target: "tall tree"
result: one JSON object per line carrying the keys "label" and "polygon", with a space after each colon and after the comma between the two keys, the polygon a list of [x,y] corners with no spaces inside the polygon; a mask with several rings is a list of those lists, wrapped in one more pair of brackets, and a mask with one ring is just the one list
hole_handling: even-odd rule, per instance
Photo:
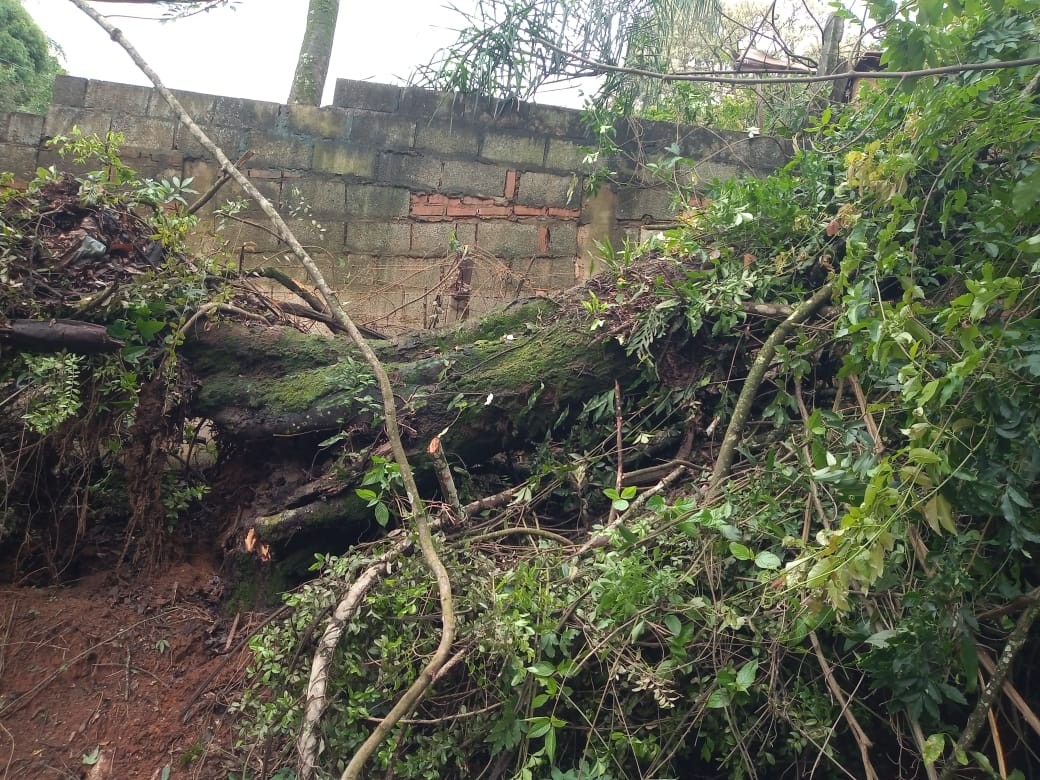
{"label": "tall tree", "polygon": [[328,74],[339,8],[339,0],[309,0],[306,26],[299,54],[295,73],[288,100],[289,103],[298,103],[317,106],[320,102]]}
{"label": "tall tree", "polygon": [[[306,24],[294,77],[287,102],[319,106],[327,79],[339,10],[339,0],[309,0]],[[173,18],[209,10],[227,4],[234,0],[106,0],[111,2],[162,5],[170,9]],[[15,0],[1,0],[6,4]]]}
{"label": "tall tree", "polygon": [[38,112],[44,110],[49,103],[53,78],[61,70],[58,61],[51,53],[50,45],[46,37],[18,0],[0,0],[0,111],[22,110]]}

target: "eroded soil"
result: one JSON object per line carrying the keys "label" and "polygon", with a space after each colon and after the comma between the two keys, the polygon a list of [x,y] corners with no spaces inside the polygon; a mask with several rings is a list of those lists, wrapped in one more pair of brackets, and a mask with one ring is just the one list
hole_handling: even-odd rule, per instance
{"label": "eroded soil", "polygon": [[218,608],[223,584],[211,565],[181,563],[155,573],[118,578],[110,572],[98,572],[67,586],[43,588],[0,586],[0,779],[83,778],[90,780],[135,780],[139,778],[225,778],[236,771],[228,750],[233,740],[231,717],[225,707],[248,659],[242,642],[263,615],[226,615]]}

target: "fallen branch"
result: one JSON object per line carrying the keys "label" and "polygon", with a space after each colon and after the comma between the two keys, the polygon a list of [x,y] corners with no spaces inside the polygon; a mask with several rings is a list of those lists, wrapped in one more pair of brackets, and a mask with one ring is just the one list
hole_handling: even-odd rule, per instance
{"label": "fallen branch", "polygon": [[953,760],[948,761],[939,780],[949,780],[954,777],[958,763],[958,757],[963,756],[973,743],[984,725],[989,711],[1010,671],[1012,663],[1019,652],[1026,643],[1030,629],[1040,614],[1040,597],[1034,597],[1032,603],[1020,616],[1006,643],[1003,651],[991,675],[989,682],[971,714],[953,750]]}
{"label": "fallen branch", "polygon": [[112,352],[121,348],[125,343],[109,336],[105,326],[77,320],[57,319],[46,320],[12,319],[0,325],[0,341],[8,343],[17,349],[38,352],[58,352],[64,350],[78,354],[94,354]]}
{"label": "fallen branch", "polygon": [[832,285],[828,282],[809,299],[800,305],[772,332],[758,352],[738,397],[731,420],[727,429],[708,485],[705,491],[705,505],[712,500],[730,469],[756,394],[774,357],[777,346],[793,332],[796,327],[815,313],[832,297]]}
{"label": "fallen branch", "polygon": [[408,501],[410,519],[414,524],[423,556],[437,583],[442,617],[441,641],[427,665],[399,702],[352,757],[342,776],[344,780],[353,780],[396,722],[408,712],[429,685],[436,672],[448,658],[455,634],[455,616],[450,580],[433,543],[427,512],[418,490],[401,437],[397,420],[396,401],[389,378],[381,362],[345,310],[318,267],[274,207],[193,120],[158,76],[119,30],[83,0],[69,1],[90,17],[119,44],[154,85],[181,122],[206,150],[261,208],[271,221],[278,234],[305,268],[336,320],[346,329],[355,345],[365,358],[377,380],[383,404],[384,424]]}

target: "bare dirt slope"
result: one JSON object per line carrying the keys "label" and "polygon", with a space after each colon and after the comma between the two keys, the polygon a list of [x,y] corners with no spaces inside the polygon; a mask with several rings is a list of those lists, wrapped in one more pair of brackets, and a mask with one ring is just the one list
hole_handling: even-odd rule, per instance
{"label": "bare dirt slope", "polygon": [[233,737],[227,709],[227,681],[238,679],[247,660],[241,641],[260,616],[225,617],[216,607],[223,586],[214,569],[204,564],[178,564],[160,573],[121,579],[102,571],[68,586],[47,588],[0,586],[0,779],[83,778],[90,780],[134,780],[138,778],[225,778],[234,771],[227,749]]}

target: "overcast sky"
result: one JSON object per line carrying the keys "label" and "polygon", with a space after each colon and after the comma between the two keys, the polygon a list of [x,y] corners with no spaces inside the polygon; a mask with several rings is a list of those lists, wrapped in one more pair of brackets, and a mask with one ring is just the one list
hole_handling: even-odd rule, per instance
{"label": "overcast sky", "polygon": [[[95,2],[94,7],[109,16],[170,88],[280,102],[286,101],[304,28],[307,0],[242,0],[233,8],[225,8],[171,23],[114,17],[160,15],[144,4]],[[416,66],[427,63],[436,50],[454,41],[463,18],[438,0],[342,0],[325,102],[330,102],[335,77],[404,84]],[[22,0],[26,8],[41,27],[64,51],[64,66],[70,75],[135,84],[149,84],[123,50],[99,27],[67,0]],[[580,99],[571,94],[569,100],[556,94],[543,97],[544,102],[559,102],[580,106]],[[461,9],[474,6],[476,0],[454,0]]]}

